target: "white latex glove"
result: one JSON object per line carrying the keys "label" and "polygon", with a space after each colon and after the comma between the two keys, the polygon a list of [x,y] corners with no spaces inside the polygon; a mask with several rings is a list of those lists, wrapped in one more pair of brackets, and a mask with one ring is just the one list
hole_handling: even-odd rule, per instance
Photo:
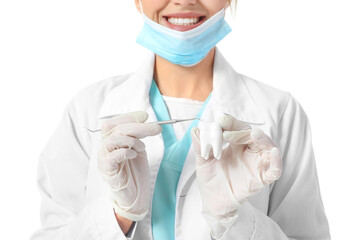
{"label": "white latex glove", "polygon": [[148,212],[150,193],[150,172],[144,143],[138,139],[159,134],[162,129],[160,125],[151,123],[144,123],[148,117],[147,112],[139,111],[111,118],[103,123],[101,131],[102,135],[102,146],[98,154],[98,168],[104,180],[109,186],[111,191],[110,196],[115,212],[121,216],[133,221],[138,221],[143,219]]}
{"label": "white latex glove", "polygon": [[201,157],[201,142],[203,141],[199,128],[194,127],[191,132],[196,156],[196,168],[197,180],[202,200],[202,213],[210,227],[212,237],[217,239],[221,237],[230,226],[235,222],[237,217],[236,212],[239,207],[251,196],[257,193],[266,185],[271,183],[279,178],[282,170],[281,153],[276,145],[261,129],[257,128],[252,129],[250,125],[234,118],[228,115],[219,118],[219,123],[223,130],[223,141],[229,143],[228,147],[223,149],[221,159],[217,161],[211,152],[208,159]]}

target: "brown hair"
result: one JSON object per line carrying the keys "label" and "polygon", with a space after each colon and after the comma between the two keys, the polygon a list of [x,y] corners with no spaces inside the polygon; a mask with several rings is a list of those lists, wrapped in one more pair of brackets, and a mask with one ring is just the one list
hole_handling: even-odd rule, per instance
{"label": "brown hair", "polygon": [[232,12],[233,10],[235,14],[236,11],[237,5],[237,0],[227,0],[228,3]]}

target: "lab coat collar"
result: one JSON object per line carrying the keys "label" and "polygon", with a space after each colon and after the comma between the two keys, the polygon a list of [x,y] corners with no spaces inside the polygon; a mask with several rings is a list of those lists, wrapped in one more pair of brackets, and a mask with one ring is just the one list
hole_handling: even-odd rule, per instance
{"label": "lab coat collar", "polygon": [[217,47],[216,46],[213,74],[213,97],[215,101],[220,107],[222,112],[230,115],[238,119],[251,124],[265,124],[264,119],[259,110],[259,109],[253,99],[253,97],[247,86],[245,81],[244,76],[236,72],[232,67],[226,60]]}
{"label": "lab coat collar", "polygon": [[[226,60],[217,47],[215,47],[215,53],[213,73],[213,90],[212,97],[214,102],[224,114],[228,114],[233,116],[238,119],[251,124],[265,124],[264,119],[259,110],[247,86],[243,75],[236,72]],[[100,117],[110,116],[111,115],[122,114],[133,111],[147,111],[150,106],[149,97],[149,91],[153,77],[155,54],[149,52],[140,68],[129,76],[123,83],[112,89],[106,97],[100,113]],[[152,113],[148,120],[155,120]]]}

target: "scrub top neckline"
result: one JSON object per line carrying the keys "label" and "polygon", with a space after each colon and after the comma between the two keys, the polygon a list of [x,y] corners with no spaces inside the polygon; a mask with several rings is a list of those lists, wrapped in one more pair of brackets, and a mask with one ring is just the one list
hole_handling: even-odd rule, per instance
{"label": "scrub top neckline", "polygon": [[194,104],[201,105],[205,103],[205,101],[193,100],[194,99],[182,98],[172,97],[163,95],[162,96],[164,100],[164,101],[169,102],[167,101],[177,103]]}
{"label": "scrub top neckline", "polygon": [[[170,116],[163,97],[154,79],[153,78],[152,83],[150,89],[150,95],[154,97],[150,97],[152,107],[153,107],[156,116],[158,121],[161,121],[170,120]],[[164,142],[165,147],[167,147],[171,145],[177,141],[182,141],[189,135],[192,128],[198,124],[199,120],[193,120],[184,135],[181,139],[177,139],[172,124],[168,124],[162,125],[163,131],[162,129],[162,134],[167,136],[165,137],[170,141]],[[210,98],[211,98],[212,92],[211,92],[204,103],[202,107],[198,113],[196,117],[200,118]]]}

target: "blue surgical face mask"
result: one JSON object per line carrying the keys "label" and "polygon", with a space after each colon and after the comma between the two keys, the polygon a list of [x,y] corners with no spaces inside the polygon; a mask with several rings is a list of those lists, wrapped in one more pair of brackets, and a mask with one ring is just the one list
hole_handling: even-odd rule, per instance
{"label": "blue surgical face mask", "polygon": [[157,23],[148,18],[143,12],[141,2],[140,0],[140,5],[144,21],[144,25],[140,33],[135,41],[163,58],[173,63],[187,67],[193,66],[199,63],[203,59],[204,59],[211,49],[231,31],[230,27],[226,22],[224,18],[225,12],[225,8],[222,9],[206,21],[197,27],[188,31],[178,31],[168,28]]}

